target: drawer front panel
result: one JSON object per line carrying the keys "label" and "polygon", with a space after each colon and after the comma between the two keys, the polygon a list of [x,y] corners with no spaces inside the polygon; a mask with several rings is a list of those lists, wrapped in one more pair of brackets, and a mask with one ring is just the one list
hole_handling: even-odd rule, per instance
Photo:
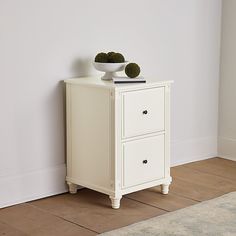
{"label": "drawer front panel", "polygon": [[122,160],[123,162],[122,187],[125,188],[133,186],[142,184],[148,182],[159,179],[164,178],[165,173],[164,172],[164,158],[165,160],[164,151],[165,144],[164,141],[164,134],[156,136],[137,140],[124,143],[123,146],[123,156]]}
{"label": "drawer front panel", "polygon": [[165,103],[164,96],[165,92],[164,87],[159,87],[161,88],[156,88],[137,91],[128,92],[123,95],[123,138],[126,138],[144,134],[151,133],[164,130],[164,119]]}

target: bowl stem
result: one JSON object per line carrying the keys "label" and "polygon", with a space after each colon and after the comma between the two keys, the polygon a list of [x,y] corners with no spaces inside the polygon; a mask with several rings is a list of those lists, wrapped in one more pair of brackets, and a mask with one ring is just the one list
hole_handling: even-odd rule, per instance
{"label": "bowl stem", "polygon": [[111,78],[116,76],[116,72],[105,72],[105,74],[100,78],[103,80],[107,80],[105,81],[111,80],[113,79]]}

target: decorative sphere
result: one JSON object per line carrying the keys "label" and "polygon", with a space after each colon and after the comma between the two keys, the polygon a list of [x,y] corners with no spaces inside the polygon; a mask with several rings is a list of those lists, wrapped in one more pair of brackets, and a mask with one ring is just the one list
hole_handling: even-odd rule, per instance
{"label": "decorative sphere", "polygon": [[102,52],[100,53],[98,53],[95,58],[95,62],[103,63],[107,63],[108,61],[108,55],[106,53]]}
{"label": "decorative sphere", "polygon": [[129,63],[125,68],[125,72],[128,77],[133,78],[137,77],[140,73],[140,68],[138,64],[134,63]]}
{"label": "decorative sphere", "polygon": [[112,51],[107,53],[108,58],[108,62],[111,63],[112,61],[112,55],[116,53]]}
{"label": "decorative sphere", "polygon": [[115,52],[112,51],[107,53],[108,57],[115,53]]}
{"label": "decorative sphere", "polygon": [[110,54],[112,56],[108,57],[111,59],[109,59],[111,63],[121,63],[125,62],[125,60],[124,56],[120,53],[114,53]]}

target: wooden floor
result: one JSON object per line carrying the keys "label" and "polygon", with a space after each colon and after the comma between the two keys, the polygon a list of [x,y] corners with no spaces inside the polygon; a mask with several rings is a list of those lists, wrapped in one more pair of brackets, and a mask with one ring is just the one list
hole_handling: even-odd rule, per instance
{"label": "wooden floor", "polygon": [[87,189],[79,190],[77,194],[71,195],[67,193],[6,208],[0,210],[0,235],[20,236],[24,235],[41,236],[47,235],[52,236],[70,236],[74,235],[79,236],[97,235],[97,234],[124,226],[172,211],[192,205],[205,200],[211,199],[236,190],[236,162],[231,161],[219,158],[214,158],[206,160],[192,163],[172,168],[171,173],[173,180],[169,195],[162,195],[158,187],[130,194],[123,197],[121,201],[121,207],[118,211],[110,208],[110,201],[107,196]]}

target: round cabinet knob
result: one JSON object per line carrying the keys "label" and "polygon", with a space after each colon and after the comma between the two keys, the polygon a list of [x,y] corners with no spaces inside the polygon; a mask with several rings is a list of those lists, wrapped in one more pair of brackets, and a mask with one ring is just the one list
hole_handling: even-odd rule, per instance
{"label": "round cabinet knob", "polygon": [[147,114],[148,112],[149,111],[145,110],[144,109],[143,114]]}
{"label": "round cabinet knob", "polygon": [[143,164],[147,164],[149,162],[147,160],[143,160]]}

